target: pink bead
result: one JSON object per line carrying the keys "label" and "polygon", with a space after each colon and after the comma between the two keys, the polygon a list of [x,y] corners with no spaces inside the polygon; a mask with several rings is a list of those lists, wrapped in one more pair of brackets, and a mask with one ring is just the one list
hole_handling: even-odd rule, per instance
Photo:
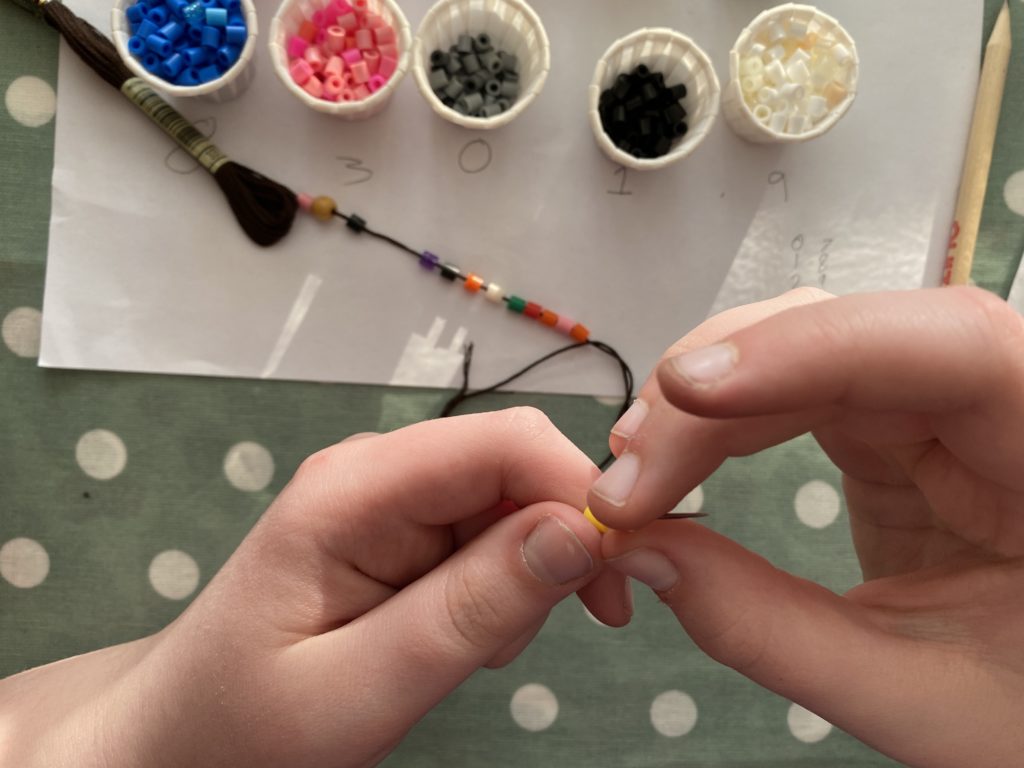
{"label": "pink bead", "polygon": [[573,328],[577,324],[575,320],[569,318],[563,315],[559,315],[556,325],[554,326],[555,330],[560,332],[566,335],[570,335]]}
{"label": "pink bead", "polygon": [[390,56],[382,56],[380,60],[379,66],[377,74],[386,80],[390,78],[393,75],[397,68],[397,60]]}
{"label": "pink bead", "polygon": [[354,81],[358,84],[363,84],[369,81],[370,75],[368,66],[365,61],[359,61],[354,64],[352,64],[350,68]]}
{"label": "pink bead", "polygon": [[368,82],[369,92],[374,93],[382,88],[386,84],[386,80],[379,75],[373,75]]}
{"label": "pink bead", "polygon": [[380,15],[373,13],[367,13],[364,19],[364,27],[371,29],[377,29],[385,26],[385,21]]}
{"label": "pink bead", "polygon": [[302,57],[310,44],[303,38],[297,35],[293,35],[288,41],[286,45],[286,50],[289,57],[293,59]]}
{"label": "pink bead", "polygon": [[330,75],[323,82],[323,91],[325,95],[336,98],[341,94],[344,89],[344,83],[343,78],[339,75]]}
{"label": "pink bead", "polygon": [[309,63],[305,59],[299,58],[292,60],[289,66],[289,71],[292,78],[296,84],[301,86],[313,76],[313,70]]}
{"label": "pink bead", "polygon": [[345,37],[345,30],[338,25],[328,27],[325,31],[325,47],[328,52],[335,53],[342,51],[344,47]]}
{"label": "pink bead", "polygon": [[305,193],[300,193],[296,196],[298,204],[302,210],[309,211],[312,206],[313,197]]}
{"label": "pink bead", "polygon": [[303,89],[312,96],[316,98],[321,98],[323,94],[323,86],[320,80],[316,77],[312,77],[303,85]]}
{"label": "pink bead", "polygon": [[346,88],[341,93],[339,97],[339,101],[346,102],[351,102],[356,100],[357,98],[354,91],[352,89]]}
{"label": "pink bead", "polygon": [[371,77],[377,74],[379,70],[380,60],[380,55],[378,51],[370,49],[364,52],[363,58],[367,65]]}
{"label": "pink bead", "polygon": [[367,98],[370,94],[370,92],[366,85],[360,85],[354,90],[357,100],[362,100]]}
{"label": "pink bead", "polygon": [[356,43],[359,49],[367,50],[373,48],[373,34],[371,30],[367,29],[358,29],[355,34]]}
{"label": "pink bead", "polygon": [[354,12],[348,12],[337,17],[337,25],[346,30],[355,30],[358,26],[358,20]]}
{"label": "pink bead", "polygon": [[343,52],[341,56],[344,62],[348,65],[350,69],[356,64],[362,61],[362,53],[357,49],[350,49]]}
{"label": "pink bead", "polygon": [[394,43],[396,39],[395,30],[390,26],[386,26],[377,27],[374,31],[375,42],[379,45]]}
{"label": "pink bead", "polygon": [[345,71],[342,75],[343,80],[345,87],[354,90],[356,84],[352,75],[351,71]]}
{"label": "pink bead", "polygon": [[345,40],[344,50],[358,50],[355,37],[352,35],[348,35]]}
{"label": "pink bead", "polygon": [[312,69],[313,73],[317,73],[323,70],[325,64],[325,60],[323,54],[317,46],[311,46],[305,51],[304,58]]}
{"label": "pink bead", "polygon": [[351,4],[356,13],[365,13],[368,9],[368,0],[353,0]]}
{"label": "pink bead", "polygon": [[351,10],[347,5],[339,0],[333,0],[325,9],[329,24],[335,24],[338,17]]}
{"label": "pink bead", "polygon": [[378,50],[383,57],[390,57],[396,60],[399,58],[398,49],[395,44],[386,44],[378,46]]}
{"label": "pink bead", "polygon": [[344,64],[342,59],[338,56],[331,56],[328,60],[323,70],[324,76],[341,75],[344,69]]}
{"label": "pink bead", "polygon": [[319,46],[323,46],[325,39],[325,32],[322,28],[316,32],[314,39],[314,43]]}
{"label": "pink bead", "polygon": [[329,22],[327,14],[324,10],[318,10],[313,13],[311,20],[316,27],[321,28],[326,27]]}

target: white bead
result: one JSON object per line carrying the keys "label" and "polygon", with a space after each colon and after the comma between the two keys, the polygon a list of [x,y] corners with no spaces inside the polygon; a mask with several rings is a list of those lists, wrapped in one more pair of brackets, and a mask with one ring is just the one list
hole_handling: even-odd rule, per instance
{"label": "white bead", "polygon": [[813,95],[806,100],[804,112],[815,122],[825,117],[828,111],[827,101],[823,96]]}
{"label": "white bead", "polygon": [[764,68],[764,63],[760,58],[754,57],[749,57],[741,63],[740,71],[742,75],[750,75],[750,76],[763,74]]}
{"label": "white bead", "polygon": [[806,131],[808,126],[808,118],[802,115],[793,115],[789,117],[787,125],[787,132],[793,134],[799,134]]}
{"label": "white bead", "polygon": [[779,98],[791,104],[795,104],[802,101],[806,95],[804,86],[793,83],[789,83],[782,86],[779,90]]}
{"label": "white bead", "polygon": [[822,91],[831,81],[829,71],[821,69],[815,69],[812,74],[809,84],[813,91]]}
{"label": "white bead", "polygon": [[773,114],[770,121],[769,126],[771,130],[777,133],[784,133],[788,122],[788,115],[782,111],[778,111]]}
{"label": "white bead", "polygon": [[782,24],[778,22],[771,22],[767,28],[767,39],[770,44],[775,43],[786,37],[786,32]]}
{"label": "white bead", "polygon": [[769,106],[765,104],[760,104],[753,108],[753,116],[761,123],[766,123],[772,118],[772,112]]}
{"label": "white bead", "polygon": [[764,52],[764,57],[768,62],[782,60],[785,56],[785,48],[781,45],[776,45]]}
{"label": "white bead", "polygon": [[811,60],[811,55],[804,50],[799,48],[794,51],[788,60],[791,64],[797,61],[802,61],[807,65]]}
{"label": "white bead", "polygon": [[793,83],[802,84],[807,83],[810,79],[811,73],[806,63],[798,61],[790,64],[786,70],[786,74]]}
{"label": "white bead", "polygon": [[754,43],[750,48],[749,52],[749,56],[758,57],[762,57],[766,50],[766,46],[760,43]]}
{"label": "white bead", "polygon": [[503,290],[501,286],[492,283],[487,285],[485,292],[486,299],[494,303],[501,303],[503,299]]}
{"label": "white bead", "polygon": [[768,82],[776,86],[780,86],[786,82],[786,71],[781,62],[776,59],[771,62],[765,69],[765,77]]}
{"label": "white bead", "polygon": [[759,75],[755,76],[749,76],[741,78],[741,87],[744,93],[751,95],[755,94],[764,86],[764,80],[762,76]]}
{"label": "white bead", "polygon": [[846,46],[841,43],[836,43],[831,49],[831,53],[832,57],[840,66],[844,66],[852,60],[852,53]]}
{"label": "white bead", "polygon": [[798,18],[790,18],[788,25],[788,31],[790,36],[799,40],[807,36],[808,29],[808,24],[807,20]]}
{"label": "white bead", "polygon": [[779,92],[772,88],[766,86],[760,89],[757,93],[757,101],[761,104],[770,105],[778,100]]}

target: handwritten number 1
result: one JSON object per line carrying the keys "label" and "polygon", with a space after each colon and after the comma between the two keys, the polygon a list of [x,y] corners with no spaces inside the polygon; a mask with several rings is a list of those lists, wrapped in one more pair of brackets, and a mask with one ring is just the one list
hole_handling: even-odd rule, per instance
{"label": "handwritten number 1", "polygon": [[621,165],[614,173],[620,177],[619,189],[607,190],[608,194],[620,196],[628,196],[632,195],[632,191],[626,189],[628,174],[628,169]]}

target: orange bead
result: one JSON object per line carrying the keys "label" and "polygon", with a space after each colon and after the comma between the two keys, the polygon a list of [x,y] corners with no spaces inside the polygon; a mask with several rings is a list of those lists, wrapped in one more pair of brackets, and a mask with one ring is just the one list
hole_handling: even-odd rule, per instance
{"label": "orange bead", "polygon": [[309,20],[304,20],[300,26],[298,32],[298,36],[304,39],[308,42],[312,43],[316,36],[318,30],[315,24]]}
{"label": "orange bead", "polygon": [[466,277],[464,285],[465,290],[471,293],[475,293],[479,291],[484,284],[484,280],[480,276],[471,273]]}
{"label": "orange bead", "polygon": [[312,201],[310,210],[313,216],[321,221],[330,221],[336,208],[336,204],[334,200],[327,196],[317,196]]}
{"label": "orange bead", "polygon": [[571,338],[582,343],[588,341],[590,332],[586,327],[581,324],[576,324],[573,328],[570,333]]}
{"label": "orange bead", "polygon": [[539,319],[542,324],[553,327],[558,323],[558,315],[555,313],[548,310],[543,310],[540,315]]}

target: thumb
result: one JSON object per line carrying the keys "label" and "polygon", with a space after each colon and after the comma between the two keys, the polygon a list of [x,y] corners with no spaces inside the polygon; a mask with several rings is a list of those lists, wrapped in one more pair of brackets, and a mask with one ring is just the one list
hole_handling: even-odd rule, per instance
{"label": "thumb", "polygon": [[372,690],[374,700],[388,703],[387,724],[382,727],[399,737],[472,673],[539,626],[556,604],[582,587],[598,570],[601,535],[571,506],[553,501],[530,505],[491,526],[433,570],[353,622],[331,632],[306,640],[297,681],[311,693],[307,700],[325,702],[325,716],[334,717],[348,690]]}

